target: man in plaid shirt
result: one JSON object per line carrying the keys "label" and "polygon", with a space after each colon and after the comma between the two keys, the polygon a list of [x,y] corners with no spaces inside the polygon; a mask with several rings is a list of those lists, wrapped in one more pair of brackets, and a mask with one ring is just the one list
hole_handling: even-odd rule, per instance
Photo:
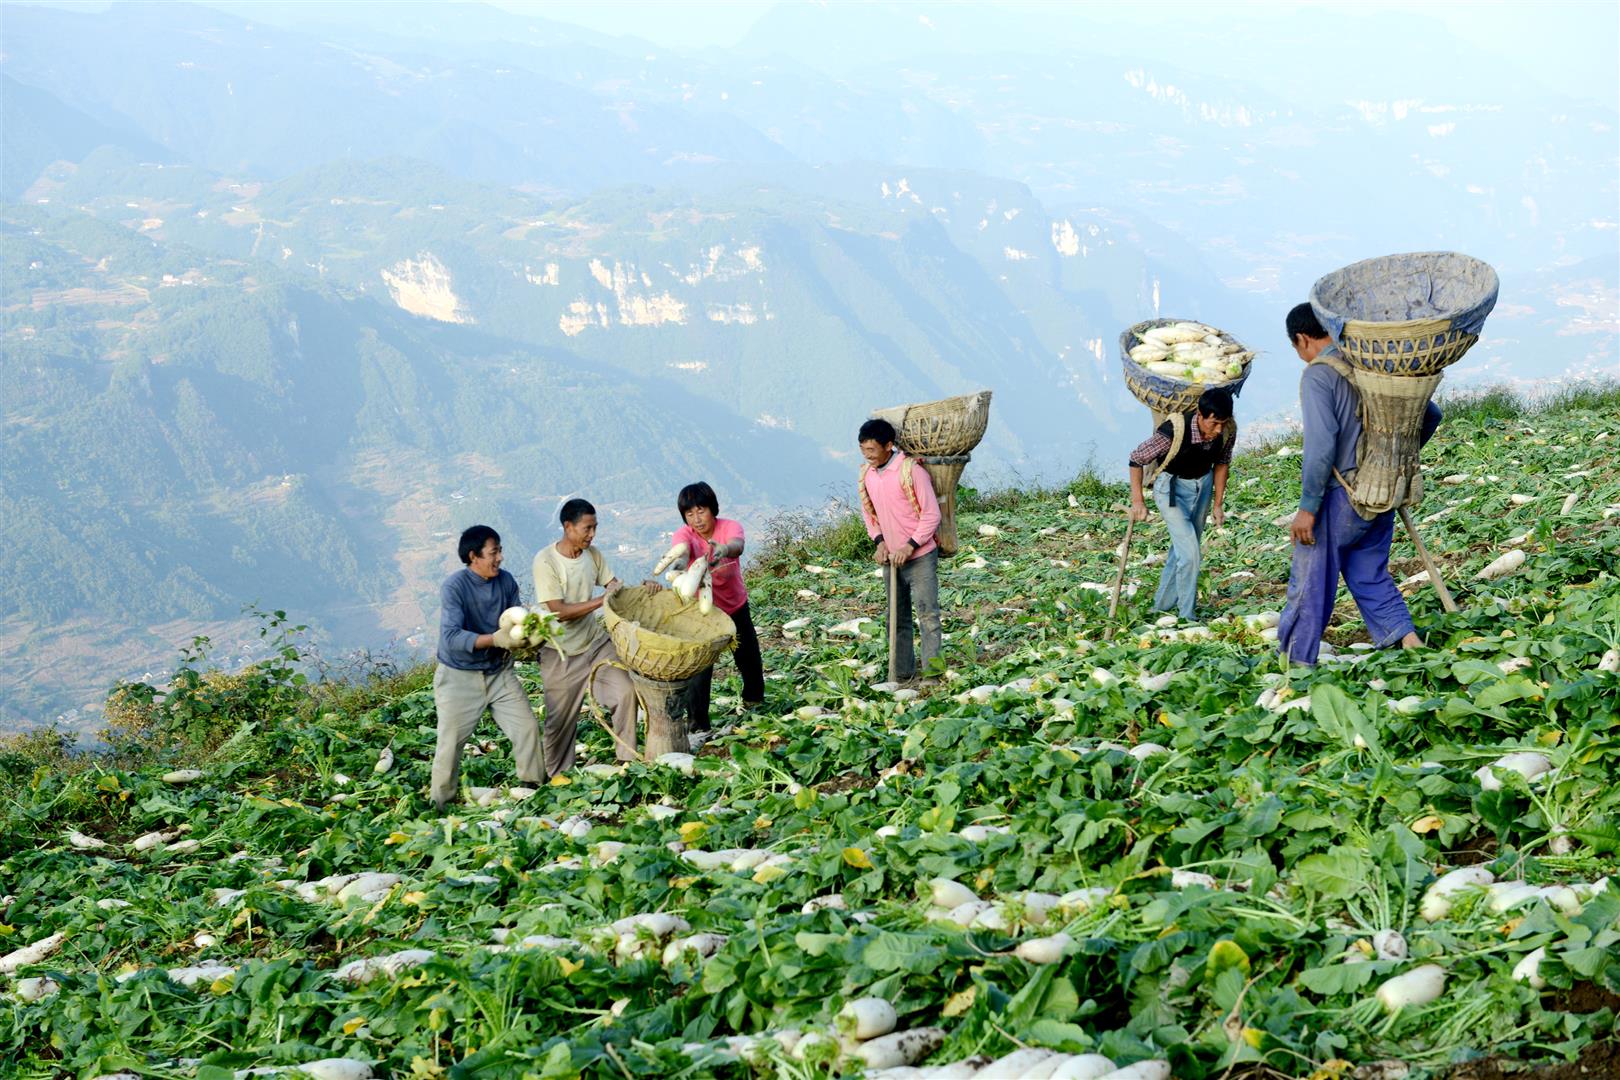
{"label": "man in plaid shirt", "polygon": [[1154,603],[1154,610],[1175,611],[1185,620],[1193,620],[1197,580],[1201,563],[1201,537],[1205,519],[1212,513],[1216,526],[1224,524],[1223,502],[1236,433],[1231,392],[1221,386],[1204,390],[1195,412],[1170,417],[1130,455],[1131,521],[1144,521],[1148,515],[1143,492],[1144,469],[1151,465],[1159,466],[1158,474],[1152,483],[1153,497],[1170,534],[1172,547],[1164,565]]}

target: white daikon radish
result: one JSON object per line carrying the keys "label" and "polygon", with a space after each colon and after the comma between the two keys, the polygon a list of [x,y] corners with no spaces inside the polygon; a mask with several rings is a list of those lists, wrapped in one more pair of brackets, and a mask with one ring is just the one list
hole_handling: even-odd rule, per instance
{"label": "white daikon radish", "polygon": [[1407,942],[1402,934],[1395,930],[1387,929],[1379,931],[1373,935],[1372,942],[1375,951],[1381,960],[1398,960],[1405,959],[1408,954]]}
{"label": "white daikon radish", "polygon": [[0,974],[9,974],[24,966],[41,963],[57,952],[65,939],[65,933],[57,932],[26,946],[13,951],[0,958]]}
{"label": "white daikon radish", "polygon": [[912,1065],[935,1051],[944,1042],[945,1032],[938,1027],[924,1027],[883,1035],[863,1042],[855,1048],[854,1055],[869,1069],[889,1069]]}
{"label": "white daikon radish", "polygon": [[1620,649],[1612,648],[1604,653],[1597,666],[1597,671],[1611,673],[1620,672]]}
{"label": "white daikon radish", "polygon": [[1494,875],[1487,869],[1481,866],[1470,866],[1454,870],[1441,877],[1426,890],[1420,906],[1420,914],[1427,922],[1435,922],[1447,916],[1459,894],[1470,889],[1483,889],[1494,882]]}
{"label": "white daikon radish", "polygon": [[1546,981],[1539,973],[1540,966],[1545,956],[1545,947],[1538,947],[1520,960],[1512,970],[1512,978],[1516,981],[1528,983],[1532,989],[1540,990],[1545,987]]}
{"label": "white daikon radish", "polygon": [[169,784],[180,785],[193,782],[204,776],[201,769],[182,769],[167,773],[162,776],[162,781]]}
{"label": "white daikon radish", "polygon": [[504,610],[498,620],[498,629],[507,629],[521,624],[527,617],[529,613],[527,609],[521,606],[514,606]]}
{"label": "white daikon radish", "polygon": [[1161,1060],[1144,1060],[1102,1075],[1098,1080],[1171,1080],[1171,1073],[1169,1063]]}
{"label": "white daikon radish", "polygon": [[1096,1080],[1115,1071],[1115,1064],[1111,1059],[1099,1054],[1083,1054],[1071,1056],[1050,1074],[1049,1080]]}
{"label": "white daikon radish", "polygon": [[1377,1001],[1389,1012],[1393,1013],[1409,1006],[1420,1006],[1438,999],[1444,991],[1446,978],[1445,970],[1437,964],[1425,964],[1401,975],[1391,978],[1382,984],[1376,994]]}
{"label": "white daikon radish", "polygon": [[[846,1003],[835,1018],[835,1025],[840,1032],[859,1040],[865,1040],[888,1034],[894,1030],[898,1018],[893,1007],[887,1000],[876,997],[865,997]],[[910,1064],[907,1060],[896,1064]]]}
{"label": "white daikon radish", "polygon": [[423,949],[409,949],[390,954],[351,961],[334,970],[333,977],[340,981],[356,984],[364,984],[380,977],[394,978],[404,971],[418,967],[433,959],[434,952]]}
{"label": "white daikon radish", "polygon": [[1173,869],[1171,876],[1171,884],[1173,888],[1182,889],[1194,886],[1201,886],[1213,890],[1219,888],[1219,883],[1213,876],[1200,872],[1178,869]]}
{"label": "white daikon radish", "polygon": [[928,882],[932,904],[950,910],[965,904],[977,902],[979,898],[971,889],[953,880],[942,878],[935,878]]}
{"label": "white daikon radish", "polygon": [[1503,577],[1516,570],[1524,564],[1527,558],[1523,550],[1516,549],[1506,553],[1490,563],[1478,573],[1477,578],[1481,580],[1491,580]]}
{"label": "white daikon radish", "polygon": [[65,836],[72,847],[79,850],[95,850],[104,849],[110,846],[106,842],[86,835],[76,830],[71,830]]}
{"label": "white daikon radish", "polygon": [[696,597],[708,568],[708,560],[701,556],[692,561],[691,565],[675,581],[673,587],[677,594],[684,600],[691,601]]}
{"label": "white daikon radish", "polygon": [[385,747],[380,753],[377,761],[374,765],[374,773],[380,774],[387,773],[392,767],[394,763],[394,755],[391,748]]}
{"label": "white daikon radish", "polygon": [[1532,751],[1520,751],[1509,753],[1475,771],[1474,775],[1484,791],[1496,791],[1502,788],[1502,782],[1495,774],[1494,769],[1517,773],[1527,780],[1532,780],[1550,771],[1552,767],[1550,759],[1544,754]]}
{"label": "white daikon radish", "polygon": [[1024,1048],[1010,1053],[992,1062],[973,1074],[975,1080],[1001,1080],[1001,1078],[1024,1077],[1055,1055],[1054,1051],[1038,1048]]}
{"label": "white daikon radish", "polygon": [[1578,502],[1579,498],[1579,493],[1571,493],[1565,498],[1560,511],[1560,516],[1567,516],[1571,514]]}
{"label": "white daikon radish", "polygon": [[313,1080],[371,1080],[375,1075],[370,1065],[360,1060],[347,1058],[329,1058],[301,1064],[295,1068],[298,1073],[305,1074]]}
{"label": "white daikon radish", "polygon": [[1018,958],[1033,964],[1041,965],[1059,963],[1074,946],[1074,940],[1067,934],[1060,933],[1022,942],[1014,951]]}
{"label": "white daikon radish", "polygon": [[689,553],[689,547],[685,542],[675,544],[663,555],[655,566],[652,572],[654,576],[662,574],[675,563],[685,558]]}

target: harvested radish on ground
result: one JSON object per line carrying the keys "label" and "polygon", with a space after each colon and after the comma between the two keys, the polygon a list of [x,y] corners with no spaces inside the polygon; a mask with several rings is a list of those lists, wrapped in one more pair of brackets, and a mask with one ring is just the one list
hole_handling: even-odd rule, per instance
{"label": "harvested radish on ground", "polygon": [[1528,780],[1533,780],[1551,770],[1552,764],[1547,755],[1532,751],[1521,751],[1507,754],[1475,771],[1474,775],[1478,780],[1482,789],[1486,791],[1502,790],[1502,780],[1496,775],[1496,770],[1515,773]]}
{"label": "harvested radish on ground", "polygon": [[65,939],[65,933],[57,932],[39,940],[30,945],[19,948],[0,958],[0,974],[9,974],[25,966],[42,963],[57,952]]}
{"label": "harvested radish on ground", "polygon": [[[869,1039],[892,1032],[897,1022],[897,1016],[892,1004],[881,998],[867,997],[848,1002],[835,1017],[835,1025],[840,1032],[859,1040]],[[909,1060],[892,1064],[910,1064]]]}
{"label": "harvested radish on ground", "polygon": [[1045,937],[1033,939],[1019,944],[1014,951],[1019,958],[1031,963],[1043,965],[1058,963],[1074,948],[1075,942],[1068,934],[1060,933]]}
{"label": "harvested radish on ground", "polygon": [[1375,997],[1387,1012],[1397,1012],[1404,1008],[1425,1005],[1439,998],[1445,990],[1446,974],[1443,968],[1434,964],[1426,964],[1387,980],[1379,988]]}
{"label": "harvested radish on ground", "polygon": [[1494,882],[1494,877],[1488,869],[1480,866],[1470,866],[1451,871],[1430,885],[1423,897],[1420,907],[1420,914],[1427,922],[1434,922],[1446,917],[1459,896],[1469,890],[1482,890]]}
{"label": "harvested radish on ground", "polygon": [[1491,580],[1504,577],[1523,566],[1527,557],[1523,549],[1514,549],[1494,560],[1486,566],[1476,575],[1479,580]]}

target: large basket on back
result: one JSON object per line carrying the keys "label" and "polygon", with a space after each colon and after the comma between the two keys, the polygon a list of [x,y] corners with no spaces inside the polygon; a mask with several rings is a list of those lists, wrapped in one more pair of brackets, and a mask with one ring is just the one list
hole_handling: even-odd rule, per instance
{"label": "large basket on back", "polygon": [[981,440],[987,427],[992,391],[982,391],[932,402],[903,405],[874,410],[871,417],[886,420],[894,426],[900,449],[926,467],[940,504],[941,522],[936,538],[941,551],[947,555],[955,554],[959,547],[955,519],[957,485],[972,452]]}
{"label": "large basket on back", "polygon": [[[1143,321],[1128,328],[1120,335],[1120,350],[1126,385],[1134,397],[1149,408],[1153,415],[1153,425],[1156,429],[1170,413],[1188,413],[1196,408],[1199,397],[1210,384],[1181,380],[1149,371],[1130,357],[1130,350],[1141,341],[1141,335],[1149,330],[1190,320],[1161,318]],[[1245,362],[1241,374],[1234,379],[1217,384],[1230,389],[1235,397],[1240,394],[1252,368],[1252,358]],[[1238,339],[1221,330],[1218,335],[1227,343],[1242,346]]]}
{"label": "large basket on back", "polygon": [[602,607],[604,625],[614,643],[621,662],[634,673],[650,679],[668,682],[682,681],[706,669],[735,644],[736,627],[730,617],[716,608],[706,615],[699,612],[696,602],[683,600],[672,590],[651,591],[644,586],[624,587],[608,597]]}
{"label": "large basket on back", "polygon": [[1360,399],[1364,432],[1352,485],[1359,509],[1373,513],[1418,503],[1422,493],[1419,460],[1423,416],[1447,366],[1458,361],[1475,342],[1500,293],[1498,275],[1487,263],[1457,252],[1426,252],[1384,256],[1353,264],[1320,278],[1309,293],[1312,308],[1351,370]]}

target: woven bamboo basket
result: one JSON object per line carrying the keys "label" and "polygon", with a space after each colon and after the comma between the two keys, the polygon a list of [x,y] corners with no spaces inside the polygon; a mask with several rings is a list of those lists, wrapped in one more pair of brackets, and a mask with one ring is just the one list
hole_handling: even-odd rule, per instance
{"label": "woven bamboo basket", "polygon": [[706,615],[700,613],[695,602],[682,600],[673,590],[650,591],[644,586],[622,587],[603,603],[603,621],[623,664],[632,672],[653,680],[672,682],[684,680],[713,665],[720,656],[735,645],[736,628],[730,617],[716,608]]}
{"label": "woven bamboo basket", "polygon": [[1352,264],[1318,279],[1309,296],[1314,311],[1354,373],[1354,383],[1360,397],[1364,432],[1352,485],[1359,508],[1371,514],[1418,503],[1423,495],[1419,463],[1422,419],[1446,367],[1458,361],[1475,342],[1499,295],[1499,276],[1486,262],[1455,252],[1425,252],[1384,256]]}
{"label": "woven bamboo basket", "polygon": [[959,547],[955,518],[957,490],[961,475],[986,430],[992,391],[984,391],[930,402],[904,405],[875,410],[871,417],[886,420],[895,426],[899,448],[926,468],[940,504],[941,520],[936,539],[942,554],[954,555]]}
{"label": "woven bamboo basket", "polygon": [[[1152,411],[1155,430],[1172,412],[1189,412],[1196,408],[1199,397],[1211,385],[1219,385],[1231,390],[1234,396],[1239,396],[1252,368],[1252,358],[1245,362],[1241,374],[1233,380],[1218,384],[1193,383],[1151,372],[1130,358],[1130,349],[1142,341],[1141,335],[1151,329],[1191,320],[1176,318],[1162,318],[1143,321],[1128,328],[1120,336],[1120,350],[1126,385],[1134,397]],[[1241,342],[1222,330],[1219,335],[1226,343],[1242,346]]]}

